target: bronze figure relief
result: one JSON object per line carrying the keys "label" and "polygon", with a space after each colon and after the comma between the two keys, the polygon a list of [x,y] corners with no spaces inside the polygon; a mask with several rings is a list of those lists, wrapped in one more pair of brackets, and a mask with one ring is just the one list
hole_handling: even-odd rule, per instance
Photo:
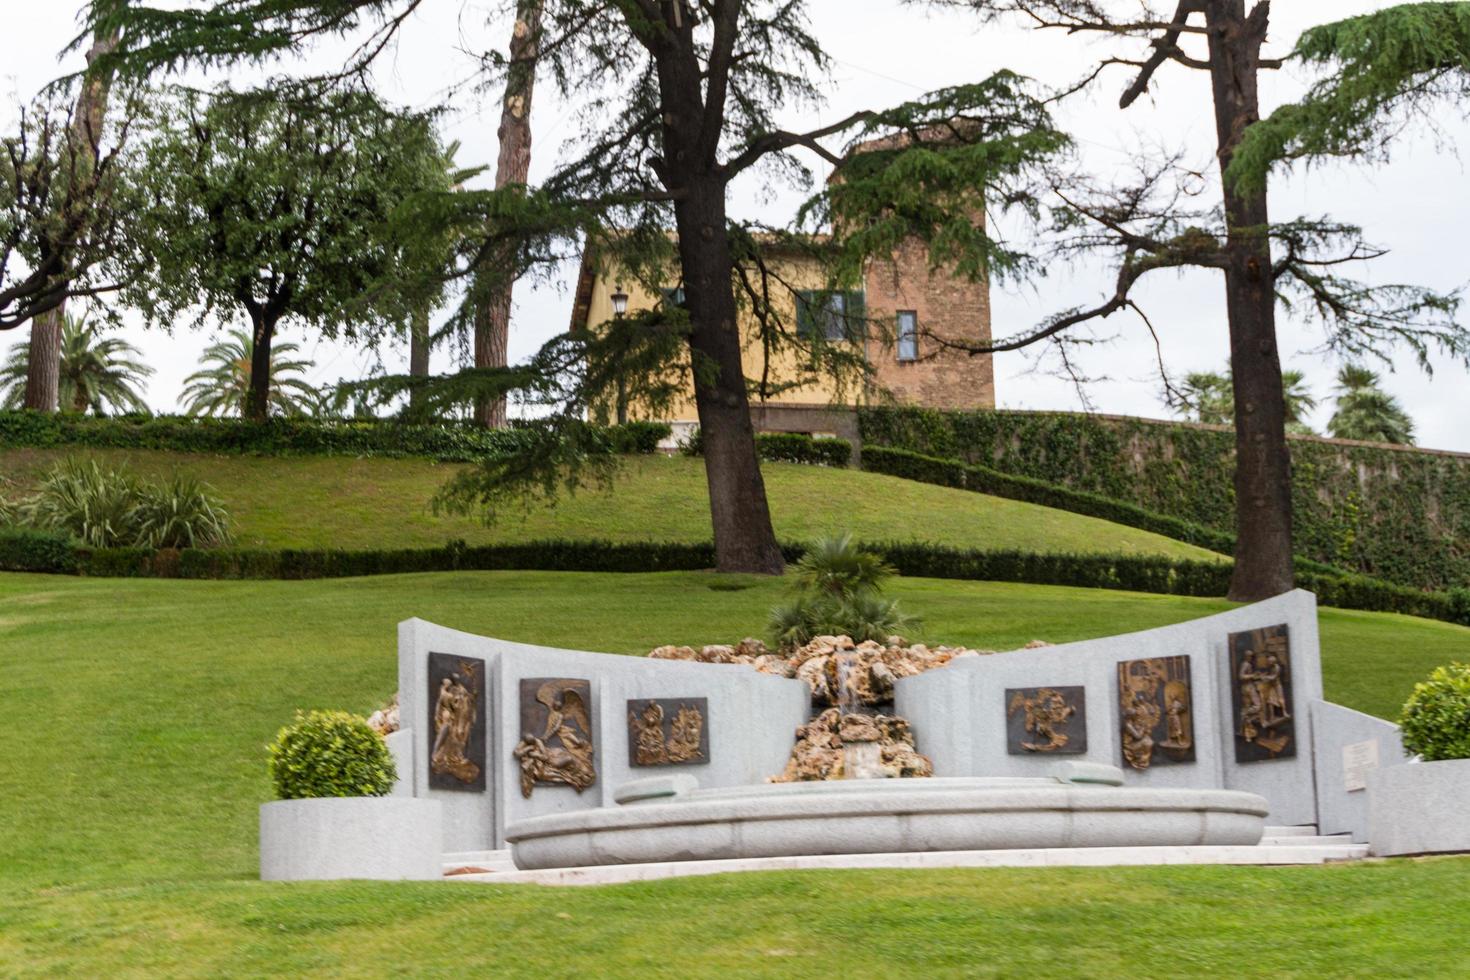
{"label": "bronze figure relief", "polygon": [[485,705],[485,661],[431,652],[428,665],[428,684],[429,732],[433,734],[429,749],[429,785],[431,789],[483,792],[486,787],[486,727],[483,720]]}
{"label": "bronze figure relief", "polygon": [[1188,655],[1119,662],[1117,666],[1122,755],[1125,764],[1137,770],[1147,770],[1151,765],[1194,762],[1196,758],[1193,724],[1190,661]]}
{"label": "bronze figure relief", "polygon": [[1085,706],[1085,688],[1078,686],[1017,689],[1006,689],[1007,719],[1007,750],[1009,754],[1020,755],[1037,753],[1058,754],[1083,754],[1087,749]]}
{"label": "bronze figure relief", "polygon": [[1296,755],[1290,647],[1287,625],[1280,625],[1228,635],[1230,661],[1236,762],[1245,763],[1292,757]]}
{"label": "bronze figure relief", "polygon": [[521,766],[521,794],[528,799],[536,785],[568,785],[580,793],[594,784],[596,779],[590,681],[582,679],[548,678],[525,678],[520,681],[520,716],[522,737],[512,753]]}
{"label": "bronze figure relief", "polygon": [[632,700],[627,701],[628,718],[629,761],[632,766],[691,765],[709,762],[708,725],[708,706],[706,698]]}

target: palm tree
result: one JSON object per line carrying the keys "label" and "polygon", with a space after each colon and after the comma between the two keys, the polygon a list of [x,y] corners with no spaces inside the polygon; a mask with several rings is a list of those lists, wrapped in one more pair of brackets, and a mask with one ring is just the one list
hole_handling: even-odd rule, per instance
{"label": "palm tree", "polygon": [[1394,397],[1380,388],[1377,373],[1358,365],[1345,365],[1339,371],[1334,392],[1335,411],[1328,424],[1328,431],[1335,438],[1413,445],[1414,423]]}
{"label": "palm tree", "polygon": [[[229,330],[229,339],[215,343],[204,352],[200,365],[210,365],[187,377],[180,401],[187,414],[219,416],[243,413],[250,388],[252,359],[254,347],[253,338],[248,329]],[[299,345],[292,343],[277,343],[272,346],[268,403],[272,415],[306,415],[318,399],[318,391],[302,378],[295,376],[314,367],[310,361],[289,359],[299,353]]]}
{"label": "palm tree", "polygon": [[[1232,425],[1234,420],[1233,388],[1231,371],[1228,366],[1225,372],[1196,372],[1186,376],[1177,393],[1167,395],[1176,414],[1203,423],[1222,425]],[[1296,370],[1286,370],[1282,372],[1286,427],[1289,434],[1312,435],[1314,431],[1304,422],[1304,417],[1319,404],[1306,385],[1304,373]]]}
{"label": "palm tree", "polygon": [[[134,412],[145,413],[149,410],[139,389],[155,371],[140,360],[141,351],[121,338],[104,336],[101,326],[67,314],[63,320],[59,361],[58,397],[61,410],[79,413],[107,414],[109,410],[119,413]],[[30,344],[20,344],[13,349],[7,362],[0,370],[0,401],[6,409],[18,409],[24,406],[29,363]]]}

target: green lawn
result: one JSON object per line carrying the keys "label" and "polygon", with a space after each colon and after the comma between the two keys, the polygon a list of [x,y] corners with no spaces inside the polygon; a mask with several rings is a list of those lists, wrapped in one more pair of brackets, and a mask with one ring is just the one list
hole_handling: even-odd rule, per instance
{"label": "green lawn", "polygon": [[[839,970],[906,976],[1088,972],[1100,975],[1448,975],[1470,971],[1461,932],[1470,910],[1470,859],[1299,869],[1184,868],[760,874],[580,890],[451,885],[267,884],[256,881],[256,805],[268,797],[263,745],[297,707],[371,708],[395,687],[395,622],[414,615],[471,631],[545,644],[639,654],[660,643],[725,641],[758,631],[781,582],[707,574],[607,575],[459,573],[305,582],[208,582],[97,580],[0,574],[0,701],[6,708],[0,768],[0,976],[318,973],[703,976],[736,974],[829,975]],[[1222,610],[1224,601],[1006,584],[903,579],[892,591],[927,621],[926,640],[1005,648],[1035,638],[1064,641],[1162,625]],[[1327,697],[1376,714],[1391,714],[1415,681],[1438,663],[1470,657],[1470,629],[1397,616],[1324,610],[1322,624]]]}
{"label": "green lawn", "polygon": [[[432,514],[427,503],[455,468],[421,460],[291,457],[215,456],[147,451],[87,451],[87,455],[129,463],[139,472],[158,475],[177,469],[208,481],[218,490],[237,520],[240,543],[247,546],[363,549],[436,547],[458,537],[474,544],[556,538],[602,538],[620,541],[705,541],[711,538],[703,464],[697,459],[654,457],[632,458],[611,493],[586,489],[552,507],[509,511],[490,528],[473,517],[443,517]],[[806,540],[825,532],[851,530],[860,540],[929,540],[956,547],[1166,555],[1187,558],[1218,558],[1213,553],[1154,534],[1063,511],[857,471],[768,462],[763,467],[777,532],[785,540]],[[62,450],[12,450],[0,454],[0,477],[29,485],[45,467],[68,454]]]}

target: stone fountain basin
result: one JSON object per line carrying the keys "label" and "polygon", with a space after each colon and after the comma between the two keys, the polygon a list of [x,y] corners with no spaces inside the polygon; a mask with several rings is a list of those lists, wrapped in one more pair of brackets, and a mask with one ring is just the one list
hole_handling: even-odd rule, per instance
{"label": "stone fountain basin", "polygon": [[935,778],[798,783],[697,790],[666,800],[548,815],[520,820],[505,830],[516,866],[525,870],[609,865],[836,854],[1144,846],[1255,845],[1262,839],[1269,804],[1255,793],[1213,789],[1159,789],[1082,785],[1049,778]]}

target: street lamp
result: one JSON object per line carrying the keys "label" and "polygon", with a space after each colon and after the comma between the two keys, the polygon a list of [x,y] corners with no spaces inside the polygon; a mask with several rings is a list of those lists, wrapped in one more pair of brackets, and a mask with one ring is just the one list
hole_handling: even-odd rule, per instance
{"label": "street lamp", "polygon": [[[617,378],[616,413],[617,424],[622,425],[627,423],[628,400],[626,378],[620,369]],[[622,283],[618,283],[610,298],[616,318],[621,319],[627,311],[629,296],[623,289]]]}

